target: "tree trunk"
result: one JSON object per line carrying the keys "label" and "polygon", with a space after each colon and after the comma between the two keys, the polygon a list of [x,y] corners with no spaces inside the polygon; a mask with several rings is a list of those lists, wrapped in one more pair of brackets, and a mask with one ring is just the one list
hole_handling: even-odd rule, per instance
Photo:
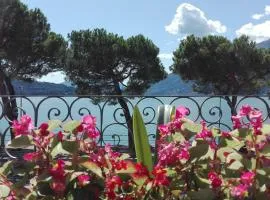
{"label": "tree trunk", "polygon": [[[15,94],[14,88],[9,77],[8,78],[2,70],[0,70],[0,93],[3,105],[3,108],[4,116],[6,116],[9,121],[9,124],[12,125],[12,121],[16,119],[17,119],[18,116],[16,98],[13,97]],[[11,132],[11,138],[14,138],[12,131]]]}
{"label": "tree trunk", "polygon": [[237,100],[237,96],[233,95],[231,99],[230,98],[229,96],[225,96],[225,101],[226,99],[227,103],[229,106],[231,110],[231,116],[236,115],[237,114],[236,109]]}
{"label": "tree trunk", "polygon": [[127,104],[125,100],[122,96],[122,92],[121,90],[118,82],[114,81],[114,85],[116,93],[118,96],[117,98],[119,103],[123,110],[124,114],[128,129],[128,146],[131,153],[133,154],[135,153],[133,137],[133,127],[132,118]]}

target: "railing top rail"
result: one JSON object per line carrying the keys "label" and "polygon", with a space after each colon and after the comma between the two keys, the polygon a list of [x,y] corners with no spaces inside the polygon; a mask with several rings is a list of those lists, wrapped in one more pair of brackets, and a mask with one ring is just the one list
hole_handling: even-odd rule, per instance
{"label": "railing top rail", "polygon": [[233,97],[231,96],[244,97],[269,97],[270,99],[270,95],[255,95],[257,94],[251,95],[245,95],[243,94],[239,95],[223,94],[225,95],[205,94],[201,94],[195,95],[197,94],[185,95],[95,95],[91,94],[83,95],[37,95],[29,94],[31,95],[26,94],[28,95],[0,95],[0,97],[94,97],[105,98],[109,97],[114,98],[120,97],[131,98],[137,98],[135,97],[141,98],[145,98],[158,97],[162,98],[171,97],[210,97],[222,97],[226,96]]}

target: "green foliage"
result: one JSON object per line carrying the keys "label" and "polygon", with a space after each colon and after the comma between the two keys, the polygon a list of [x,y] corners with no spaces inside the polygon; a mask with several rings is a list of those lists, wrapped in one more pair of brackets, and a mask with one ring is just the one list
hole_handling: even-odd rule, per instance
{"label": "green foliage", "polygon": [[114,94],[118,95],[122,94],[119,83],[128,82],[124,93],[133,94],[141,94],[149,87],[151,83],[161,80],[167,75],[158,57],[159,49],[154,45],[152,41],[141,35],[131,37],[126,39],[116,34],[106,32],[104,29],[96,29],[92,30],[73,31],[69,36],[70,46],[68,53],[65,70],[69,79],[73,81],[78,87],[78,93],[81,94],[110,95]]}
{"label": "green foliage", "polygon": [[22,3],[18,0],[5,0],[0,2],[0,60],[1,70],[11,79],[15,78],[18,79],[29,79],[33,77],[39,77],[58,68],[63,62],[66,47],[66,43],[63,37],[55,33],[50,31],[50,27],[44,14],[38,9],[28,9],[27,6]]}
{"label": "green foliage", "polygon": [[227,95],[232,94],[253,94],[264,85],[267,83],[264,80],[265,76],[269,73],[269,63],[270,65],[269,53],[262,49],[258,49],[255,42],[250,41],[248,37],[242,36],[232,41],[233,42],[222,36],[207,36],[200,38],[192,35],[181,41],[178,48],[174,53],[173,61],[174,62],[171,68],[174,72],[180,74],[184,80],[193,80],[195,89],[201,92],[215,94]]}
{"label": "green foliage", "polygon": [[33,145],[32,139],[31,136],[26,135],[24,136],[16,137],[16,138],[12,140],[10,145],[8,146],[15,148],[26,148]]}
{"label": "green foliage", "polygon": [[152,159],[152,155],[149,142],[147,133],[146,128],[143,121],[142,117],[139,111],[138,107],[135,107],[133,113],[133,130],[135,147],[137,162],[139,162],[146,166],[147,166],[148,170],[151,171],[153,167]]}

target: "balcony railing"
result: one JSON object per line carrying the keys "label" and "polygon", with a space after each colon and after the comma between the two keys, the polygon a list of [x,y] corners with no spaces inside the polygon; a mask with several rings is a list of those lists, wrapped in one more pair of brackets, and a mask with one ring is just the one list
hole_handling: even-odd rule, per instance
{"label": "balcony railing", "polygon": [[[16,99],[17,107],[14,111],[20,116],[24,114],[28,114],[32,117],[35,126],[39,126],[43,122],[53,119],[61,119],[63,122],[74,119],[80,119],[83,115],[90,114],[96,116],[97,120],[97,127],[101,134],[99,142],[101,146],[109,142],[113,145],[128,145],[128,128],[122,107],[117,102],[117,96],[42,96],[13,96],[12,99]],[[175,97],[139,96],[125,96],[124,99],[128,107],[131,114],[135,105],[138,106],[141,112],[149,134],[149,142],[154,145],[156,131],[157,111],[157,106],[166,104],[178,106],[181,105],[187,107],[190,111],[188,118],[198,122],[202,120],[206,121],[209,126],[215,126],[224,130],[231,130],[232,125],[231,118],[231,114],[232,110],[238,110],[243,104],[248,104],[263,111],[264,121],[268,121],[270,114],[270,101],[269,97],[249,96],[238,96],[236,106],[232,108],[227,104],[228,99],[223,96],[179,96]],[[5,112],[5,105],[0,101],[0,125],[1,143],[2,149],[5,145],[10,139],[10,121]],[[100,101],[96,103],[98,98]]]}

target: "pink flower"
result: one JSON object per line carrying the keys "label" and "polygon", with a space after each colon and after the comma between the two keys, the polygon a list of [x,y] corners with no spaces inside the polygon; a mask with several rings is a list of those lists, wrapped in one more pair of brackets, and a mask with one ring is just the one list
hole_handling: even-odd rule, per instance
{"label": "pink flower", "polygon": [[243,105],[241,109],[240,110],[239,115],[241,116],[245,116],[249,115],[250,111],[251,112],[253,108],[251,106],[247,105]]}
{"label": "pink flower", "polygon": [[189,111],[186,107],[180,106],[178,108],[177,106],[175,117],[176,119],[185,117],[185,116],[189,114]]}
{"label": "pink flower", "polygon": [[90,179],[90,176],[87,174],[84,174],[80,175],[77,177],[78,181],[78,185],[82,187],[88,184]]}
{"label": "pink flower", "polygon": [[246,171],[248,172],[244,172],[241,176],[241,182],[246,185],[252,185],[255,175],[255,173],[250,171]]}
{"label": "pink flower", "polygon": [[25,153],[23,157],[24,160],[27,161],[34,161],[40,157],[40,153],[39,152],[35,152],[33,153]]}
{"label": "pink flower", "polygon": [[169,128],[167,125],[159,125],[158,127],[158,131],[159,130],[161,135],[164,136],[169,134],[170,133]]}
{"label": "pink flower", "polygon": [[87,115],[83,117],[82,121],[84,125],[90,126],[94,128],[96,127],[96,118],[94,116],[90,115]]}
{"label": "pink flower", "polygon": [[122,185],[122,181],[120,177],[118,176],[114,176],[110,178],[108,177],[106,180],[105,187],[106,185],[106,194],[109,198],[110,199],[115,199],[116,196],[115,191],[116,188],[121,186]]}
{"label": "pink flower", "polygon": [[47,123],[42,123],[39,128],[39,134],[42,136],[47,136],[51,133],[47,130],[49,126]]}
{"label": "pink flower", "polygon": [[231,134],[228,132],[222,131],[221,133],[222,137],[229,138],[231,138]]}
{"label": "pink flower", "polygon": [[233,127],[234,129],[238,129],[242,127],[241,121],[240,121],[242,117],[239,115],[235,115],[237,116],[233,116],[231,117],[233,122]]}
{"label": "pink flower", "polygon": [[50,185],[51,188],[54,192],[59,194],[60,192],[60,194],[64,192],[66,188],[65,182],[54,180]]}
{"label": "pink flower", "polygon": [[216,173],[212,171],[213,172],[209,172],[208,174],[208,178],[211,182],[212,188],[215,189],[221,186],[222,182],[222,181],[217,173]]}
{"label": "pink flower", "polygon": [[162,168],[157,166],[158,167],[155,167],[152,173],[154,176],[153,184],[156,186],[162,185],[165,186],[169,186],[170,183],[168,178],[167,177],[166,173],[168,172],[166,170]]}
{"label": "pink flower", "polygon": [[231,191],[232,196],[235,197],[242,199],[248,195],[248,186],[244,185],[245,184],[240,184],[240,185],[233,187]]}
{"label": "pink flower", "polygon": [[218,176],[216,172],[215,172],[212,171],[208,173],[208,179],[211,181]]}
{"label": "pink flower", "polygon": [[175,146],[175,144],[171,142],[172,143],[168,143],[170,144],[160,146],[158,152],[158,157],[159,163],[158,161],[158,166],[163,166],[175,164],[179,159],[180,150],[179,148]]}
{"label": "pink flower", "polygon": [[57,134],[57,137],[58,141],[62,141],[64,136],[62,132],[60,130]]}
{"label": "pink flower", "polygon": [[65,173],[64,169],[65,163],[63,160],[59,159],[57,162],[57,163],[54,167],[49,170],[50,173],[52,177],[56,180],[60,181],[64,181],[65,179]]}
{"label": "pink flower", "polygon": [[15,136],[24,135],[28,135],[33,128],[34,128],[31,117],[27,115],[23,115],[20,120],[21,121],[14,120],[12,126],[13,129],[15,133]]}
{"label": "pink flower", "polygon": [[94,129],[88,129],[87,132],[87,136],[92,139],[96,139],[100,136],[100,132],[98,130]]}
{"label": "pink flower", "polygon": [[149,175],[149,171],[148,170],[145,166],[140,163],[136,163],[135,166],[136,173],[135,171],[134,175],[135,177],[139,177],[148,176]]}
{"label": "pink flower", "polygon": [[186,161],[190,159],[190,155],[189,151],[188,151],[184,149],[182,149],[179,155],[179,159],[182,160]]}

